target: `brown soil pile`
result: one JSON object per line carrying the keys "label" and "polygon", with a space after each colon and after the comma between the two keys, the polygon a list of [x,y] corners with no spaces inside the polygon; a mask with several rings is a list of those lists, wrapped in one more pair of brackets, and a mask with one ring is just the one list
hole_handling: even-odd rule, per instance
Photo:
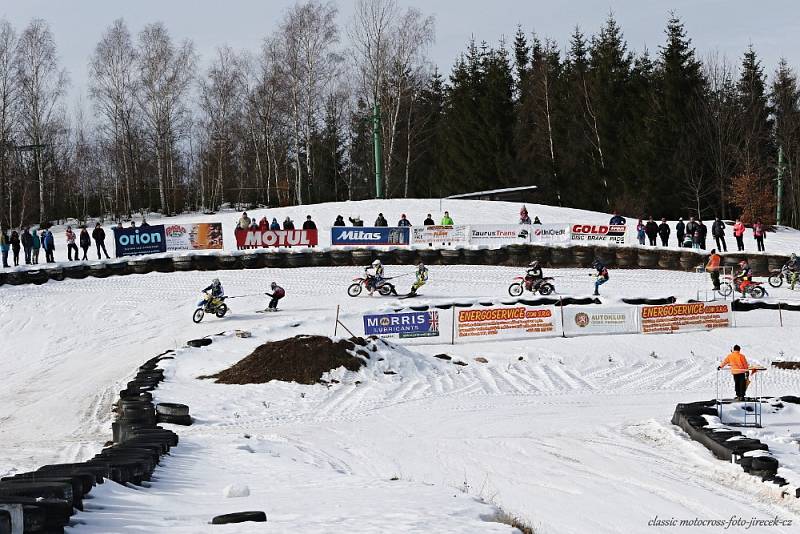
{"label": "brown soil pile", "polygon": [[252,353],[229,368],[214,375],[199,378],[215,378],[217,383],[234,384],[243,384],[264,383],[274,380],[304,384],[315,384],[320,382],[324,373],[343,366],[350,371],[356,371],[362,367],[370,357],[368,350],[377,350],[372,341],[356,338],[334,342],[329,337],[300,335],[291,338],[266,343],[255,349]]}

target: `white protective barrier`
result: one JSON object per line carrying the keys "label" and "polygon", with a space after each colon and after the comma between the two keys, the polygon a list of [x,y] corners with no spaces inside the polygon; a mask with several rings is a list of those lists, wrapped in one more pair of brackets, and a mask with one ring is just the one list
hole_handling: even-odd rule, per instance
{"label": "white protective barrier", "polygon": [[564,333],[565,337],[571,337],[585,335],[630,334],[640,332],[641,328],[639,306],[567,306],[562,308]]}
{"label": "white protective barrier", "polygon": [[419,226],[410,228],[410,245],[444,246],[463,245],[469,243],[470,233],[468,225],[455,225],[451,226]]}
{"label": "white protective barrier", "polygon": [[498,246],[510,244],[526,244],[531,242],[532,225],[499,225],[479,224],[479,225],[469,225],[469,243],[476,245],[494,245]]}

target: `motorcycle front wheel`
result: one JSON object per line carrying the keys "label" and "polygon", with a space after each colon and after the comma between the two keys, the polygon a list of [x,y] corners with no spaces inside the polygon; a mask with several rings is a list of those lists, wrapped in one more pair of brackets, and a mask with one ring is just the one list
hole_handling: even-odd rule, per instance
{"label": "motorcycle front wheel", "polygon": [[733,292],[733,287],[730,283],[726,282],[725,282],[720,285],[720,289],[718,291],[723,297],[727,297],[731,295]]}
{"label": "motorcycle front wheel", "polygon": [[215,315],[219,318],[223,318],[227,312],[228,308],[226,304],[220,304],[217,308],[215,312]]}
{"label": "motorcycle front wheel", "polygon": [[362,291],[362,285],[359,283],[353,283],[348,287],[347,291],[348,295],[352,297],[356,297],[360,295]]}
{"label": "motorcycle front wheel", "polygon": [[783,276],[780,274],[774,274],[769,277],[768,280],[769,285],[774,288],[778,288],[782,286],[783,282]]}
{"label": "motorcycle front wheel", "polygon": [[193,322],[196,323],[200,323],[202,320],[204,316],[205,311],[201,308],[199,308],[194,311],[193,318]]}
{"label": "motorcycle front wheel", "polygon": [[509,295],[515,297],[521,296],[524,290],[523,287],[521,283],[513,283],[509,286],[508,291]]}

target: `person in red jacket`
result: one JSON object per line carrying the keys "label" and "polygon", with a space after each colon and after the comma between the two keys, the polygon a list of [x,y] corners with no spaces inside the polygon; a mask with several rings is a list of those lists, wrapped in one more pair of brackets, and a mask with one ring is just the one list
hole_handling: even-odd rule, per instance
{"label": "person in red jacket", "polygon": [[766,232],[763,225],[759,219],[753,225],[753,234],[757,244],[757,251],[765,251],[764,243],[765,233]]}
{"label": "person in red jacket", "polygon": [[737,219],[734,225],[733,229],[733,233],[736,239],[738,251],[744,251],[744,243],[743,238],[745,231],[745,226],[741,220]]}
{"label": "person in red jacket", "polygon": [[730,365],[731,372],[734,380],[736,400],[739,401],[743,400],[747,389],[749,374],[749,365],[745,356],[741,353],[741,349],[739,345],[734,345],[732,352],[721,362],[717,369],[720,370]]}
{"label": "person in red jacket", "polygon": [[273,281],[271,284],[272,293],[264,293],[272,298],[268,306],[268,308],[264,311],[269,311],[273,312],[278,311],[277,306],[279,300],[285,296],[285,291],[282,287],[278,286],[276,282]]}

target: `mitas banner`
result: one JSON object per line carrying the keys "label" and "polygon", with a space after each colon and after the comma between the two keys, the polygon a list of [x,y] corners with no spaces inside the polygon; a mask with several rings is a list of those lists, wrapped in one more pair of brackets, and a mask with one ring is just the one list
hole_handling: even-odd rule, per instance
{"label": "mitas banner", "polygon": [[166,226],[165,230],[166,238],[166,246],[168,250],[206,250],[223,249],[223,236],[221,223],[195,223],[193,224],[174,224]]}
{"label": "mitas banner", "polygon": [[621,244],[625,243],[626,229],[626,225],[609,225],[573,224],[571,227],[571,240],[597,243],[595,242],[601,242]]}
{"label": "mitas banner", "polygon": [[247,249],[269,247],[314,246],[318,244],[318,239],[317,230],[270,230],[250,229],[246,230],[238,228],[234,231],[238,249]]}
{"label": "mitas banner", "polygon": [[356,246],[360,245],[377,246],[407,246],[409,243],[409,231],[408,227],[333,227],[331,230],[331,245],[336,246]]}
{"label": "mitas banner", "polygon": [[644,306],[640,307],[641,333],[664,333],[693,331],[729,327],[731,323],[730,318],[731,310],[730,303],[724,302],[711,302],[702,303],[674,304],[655,306]]}

